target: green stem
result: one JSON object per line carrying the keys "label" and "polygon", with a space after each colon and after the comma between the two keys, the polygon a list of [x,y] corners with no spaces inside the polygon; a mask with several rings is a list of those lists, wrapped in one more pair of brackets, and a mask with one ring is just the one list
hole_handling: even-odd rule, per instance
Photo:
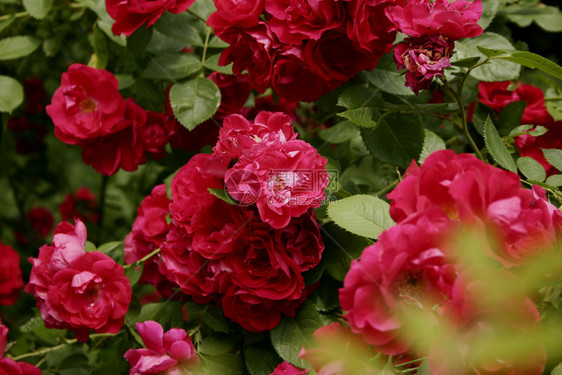
{"label": "green stem", "polygon": [[396,365],[397,367],[409,365],[418,362],[420,362],[426,359],[428,357],[422,357],[420,358],[406,362],[401,363]]}
{"label": "green stem", "polygon": [[1,16],[0,17],[0,21],[3,21],[8,19],[12,17],[16,18],[20,18],[24,17],[29,16],[29,13],[27,11],[24,11],[13,14],[9,14]]}
{"label": "green stem", "polygon": [[162,249],[158,248],[139,260],[135,262],[124,266],[123,268],[126,269],[130,268],[130,267],[138,265],[146,261],[152,257],[156,255],[162,251],[160,250]]}
{"label": "green stem", "polygon": [[208,26],[205,40],[204,47],[202,56],[201,60],[201,64],[203,65],[205,61],[207,53],[208,46],[210,38],[210,33],[211,35],[212,29],[209,27]]}
{"label": "green stem", "polygon": [[400,181],[400,179],[397,179],[390,184],[385,187],[379,191],[373,194],[373,195],[378,196],[382,195],[388,192],[394,188]]}
{"label": "green stem", "polygon": [[562,96],[553,96],[555,97],[550,97],[543,99],[546,101],[555,101],[562,100]]}

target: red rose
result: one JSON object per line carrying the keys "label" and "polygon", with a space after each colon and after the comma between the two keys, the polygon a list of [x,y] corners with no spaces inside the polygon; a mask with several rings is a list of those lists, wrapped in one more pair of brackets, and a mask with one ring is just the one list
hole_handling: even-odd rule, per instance
{"label": "red rose", "polygon": [[[137,211],[137,217],[133,224],[132,230],[125,239],[124,245],[125,263],[131,264],[141,259],[162,246],[169,230],[169,225],[167,221],[167,217],[169,212],[168,208],[170,201],[167,196],[166,186],[162,184],[154,187],[150,195],[143,199]],[[152,283],[163,295],[168,296],[172,295],[172,288],[173,284],[166,279],[166,277],[159,272],[160,255],[156,255],[144,263],[143,271],[139,283]]]}
{"label": "red rose", "polygon": [[352,262],[351,268],[344,280],[344,286],[339,293],[341,308],[347,311],[344,317],[349,323],[352,331],[362,335],[364,340],[383,353],[391,355],[405,353],[411,344],[409,338],[403,337],[401,317],[409,309],[420,309],[424,306],[428,307],[445,302],[450,295],[456,275],[455,267],[450,263],[452,256],[441,244],[441,237],[454,223],[436,209],[426,215],[419,215],[388,229],[380,235],[378,241],[364,250],[359,260]]}
{"label": "red rose", "polygon": [[272,75],[272,66],[274,38],[271,34],[268,24],[260,21],[256,26],[241,30],[233,30],[220,37],[231,45],[220,54],[219,65],[224,66],[233,63],[233,72],[238,75],[247,69],[253,88],[260,92],[264,92],[268,86]]}
{"label": "red rose", "polygon": [[208,19],[208,25],[214,29],[214,34],[222,38],[225,33],[227,33],[234,28],[242,30],[247,29],[258,24],[260,15],[261,15],[264,9],[264,0],[213,0],[217,10],[210,15]]}
{"label": "red rose", "polygon": [[81,64],[72,64],[66,72],[62,74],[61,85],[53,95],[51,104],[46,107],[47,113],[51,118],[55,126],[55,135],[62,141],[68,144],[81,144],[85,141],[93,138],[106,136],[117,132],[129,125],[122,121],[126,104],[119,93],[117,79],[108,71],[89,67]]}
{"label": "red rose", "polygon": [[376,60],[383,55],[391,50],[394,41],[396,36],[396,26],[389,20],[385,14],[385,9],[392,5],[403,3],[399,0],[350,0],[348,6],[349,19],[347,23],[347,32],[350,39],[356,44],[357,48],[362,49],[374,54]]}
{"label": "red rose", "polygon": [[405,34],[412,37],[420,37],[426,35],[432,35],[436,34],[444,36],[451,40],[456,40],[464,38],[475,37],[481,34],[483,30],[478,24],[482,13],[482,0],[476,0],[472,1],[466,0],[458,0],[450,2],[447,0],[438,0],[434,1],[426,0],[409,1],[405,4],[393,5],[386,9],[386,14],[399,30]]}
{"label": "red rose", "polygon": [[507,81],[502,82],[479,82],[478,87],[478,98],[481,103],[491,108],[498,113],[507,105],[516,101],[523,101],[527,103],[521,120],[521,124],[545,125],[550,125],[555,121],[547,110],[544,98],[544,94],[541,89],[527,84],[516,83],[513,89],[509,87],[514,83]]}
{"label": "red rose", "polygon": [[24,362],[17,362],[9,358],[0,358],[0,375],[42,375],[42,372],[38,368],[31,364]]}
{"label": "red rose", "polygon": [[20,258],[18,254],[11,246],[0,243],[0,254],[2,257],[2,261],[0,264],[0,305],[12,305],[18,300],[20,292],[24,285],[20,265]]}
{"label": "red rose", "polygon": [[294,301],[276,300],[271,300],[258,297],[251,293],[233,286],[227,291],[222,299],[222,306],[224,310],[224,315],[247,330],[254,332],[260,332],[273,329],[279,324],[282,314],[292,317],[295,315],[296,309],[302,302],[301,300]]}
{"label": "red rose", "polygon": [[25,291],[34,295],[47,328],[69,329],[76,332],[76,337],[80,342],[88,339],[90,329],[100,332],[116,333],[120,330],[131,299],[131,287],[122,267],[105,254],[98,252],[86,253],[84,249],[87,233],[83,223],[77,219],[75,226],[67,222],[60,223],[56,228],[52,245],[44,245],[40,249],[38,258],[28,258],[33,265],[29,283],[25,286]]}
{"label": "red rose", "polygon": [[311,71],[326,81],[335,81],[346,82],[358,72],[364,70],[372,70],[375,66],[380,56],[375,55],[364,50],[360,50],[356,49],[344,30],[336,29],[325,32],[319,40],[308,41],[304,48],[304,57],[308,64]]}
{"label": "red rose", "polygon": [[129,36],[145,22],[147,27],[152,25],[167,11],[174,14],[178,14],[184,12],[193,4],[195,0],[106,0],[106,9],[109,15],[116,21],[112,26],[112,30],[115,35],[123,34]]}
{"label": "red rose", "polygon": [[346,19],[346,15],[343,3],[329,0],[315,0],[309,1],[287,0],[266,0],[265,5],[265,9],[271,16],[268,20],[272,31],[282,43],[290,45],[299,45],[306,39],[318,40],[324,32],[340,27]]}
{"label": "red rose", "polygon": [[311,69],[306,61],[302,46],[296,46],[278,51],[274,63],[271,79],[271,86],[278,95],[288,100],[311,102],[318,100],[321,96],[339,86],[342,82],[331,80],[327,81],[313,71]]}
{"label": "red rose", "polygon": [[415,37],[406,38],[404,42],[397,45],[394,50],[394,59],[398,70],[406,69],[406,81],[405,86],[410,87],[416,96],[421,89],[428,89],[432,81],[434,76],[443,76],[443,72],[445,68],[450,66],[449,58],[454,48],[454,42],[440,35],[429,35],[431,36]]}
{"label": "red rose", "polygon": [[54,221],[54,217],[52,213],[44,207],[40,206],[39,207],[35,207],[26,212],[25,216],[27,220],[30,224],[32,229],[42,237],[46,237],[53,229]]}
{"label": "red rose", "polygon": [[73,261],[68,268],[60,270],[53,275],[51,283],[48,288],[46,299],[56,318],[68,325],[68,329],[76,331],[76,338],[80,341],[86,341],[89,336],[89,329],[99,332],[117,333],[121,329],[131,298],[131,287],[128,279],[124,274],[124,269],[108,256],[100,252],[90,252],[82,255]]}
{"label": "red rose", "polygon": [[139,122],[137,128],[139,140],[145,152],[151,155],[152,159],[157,160],[161,159],[166,156],[165,147],[169,140],[175,123],[171,118],[163,114],[151,111],[145,111],[146,119],[147,120]]}
{"label": "red rose", "polygon": [[251,86],[249,81],[247,75],[229,75],[216,72],[212,72],[207,78],[216,83],[220,90],[221,94],[221,103],[214,116],[215,118],[220,119],[234,113],[239,113],[251,94]]}
{"label": "red rose", "polygon": [[147,159],[143,145],[140,140],[138,132],[140,127],[146,123],[147,117],[146,112],[136,104],[130,97],[126,102],[126,109],[122,120],[119,125],[123,129],[115,133],[101,137],[93,138],[82,143],[82,156],[84,163],[90,165],[99,173],[108,176],[115,174],[121,168],[127,171],[133,171],[137,169],[139,165],[145,163]]}
{"label": "red rose", "polygon": [[76,219],[80,219],[82,221],[96,223],[98,222],[98,205],[95,199],[94,193],[87,187],[80,187],[76,192],[67,194],[64,201],[59,206],[59,211],[63,221],[67,221]]}
{"label": "red rose", "polygon": [[527,156],[531,157],[540,163],[544,168],[548,176],[553,175],[558,173],[558,169],[552,166],[545,158],[542,149],[562,149],[562,121],[557,121],[548,126],[548,131],[544,134],[536,137],[528,134],[521,135],[515,138],[515,144],[518,149],[521,156]]}

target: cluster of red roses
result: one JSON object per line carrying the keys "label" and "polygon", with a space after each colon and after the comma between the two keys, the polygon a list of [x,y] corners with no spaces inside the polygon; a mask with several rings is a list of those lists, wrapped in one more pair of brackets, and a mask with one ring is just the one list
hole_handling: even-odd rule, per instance
{"label": "cluster of red roses", "polygon": [[40,248],[38,258],[28,258],[33,266],[28,284],[25,287],[25,291],[34,295],[46,327],[51,328],[67,329],[75,332],[77,340],[87,342],[90,331],[116,333],[121,329],[131,298],[131,286],[129,280],[124,274],[124,269],[106,254],[96,251],[86,253],[85,248],[87,234],[85,225],[77,219],[75,225],[65,222],[58,224],[53,237],[52,245],[44,245]]}
{"label": "cluster of red roses", "polygon": [[[542,149],[558,149],[562,148],[562,121],[555,121],[546,108],[544,94],[540,88],[527,84],[507,82],[479,82],[479,89],[478,98],[481,103],[489,107],[498,113],[506,106],[511,103],[518,101],[524,101],[526,106],[521,119],[521,125],[540,125],[546,128],[547,132],[539,136],[535,136],[530,134],[525,134],[515,137],[515,144],[518,149],[521,156],[528,156],[538,161],[544,168],[548,175],[557,174],[557,170],[545,158]],[[534,127],[526,131],[531,131],[535,129]]]}
{"label": "cluster of red roses", "polygon": [[210,15],[208,22],[218,37],[231,45],[222,52],[219,64],[226,65],[233,62],[233,71],[238,74],[247,69],[253,88],[262,93],[269,85],[283,98],[300,101],[314,101],[353,77],[359,71],[373,69],[380,57],[391,50],[396,34],[396,26],[385,16],[385,9],[400,1],[388,0],[375,2],[363,0],[329,1],[272,0],[246,1],[214,0],[217,11]]}
{"label": "cluster of red roses", "polygon": [[[486,311],[487,307],[478,302],[486,292],[486,285],[474,276],[472,266],[461,260],[458,237],[451,242],[450,235],[471,229],[494,239],[480,251],[503,266],[505,270],[497,271],[502,279],[518,281],[511,271],[524,264],[534,255],[553,245],[562,230],[562,213],[546,200],[544,189],[536,186],[531,190],[523,189],[516,174],[491,166],[468,154],[455,155],[451,149],[432,153],[420,168],[414,162],[408,169],[403,180],[388,197],[392,199],[390,213],[397,224],[384,232],[375,244],[366,248],[358,261],[354,261],[340,291],[340,302],[352,330],[382,353],[395,355],[412,352],[414,342],[420,342],[404,335],[404,318],[410,310],[426,309],[439,315],[436,319],[449,322],[462,343],[494,326],[487,319],[498,311]],[[437,344],[430,352],[430,363],[432,374],[465,373],[460,369],[477,368],[486,374],[492,368],[509,369],[512,374],[541,374],[545,359],[544,349],[536,348],[527,356],[508,358],[505,354],[491,353],[489,363],[470,363],[469,349],[447,345],[447,351]],[[506,315],[514,319],[501,323],[519,331],[534,332],[539,316],[538,310],[526,296],[506,296],[501,305]]]}
{"label": "cluster of red roses", "polygon": [[[177,172],[171,183],[171,200],[167,198],[165,185],[157,186],[141,205],[131,233],[125,242],[126,262],[132,263],[160,247],[161,253],[158,259],[147,262],[143,271],[143,281],[153,283],[164,295],[170,295],[173,289],[179,289],[198,303],[214,303],[223,307],[225,316],[251,331],[261,331],[274,328],[279,322],[283,313],[292,317],[308,293],[302,273],[314,267],[319,263],[324,246],[321,240],[319,227],[313,209],[321,204],[328,181],[326,162],[310,144],[297,139],[287,114],[261,111],[252,123],[240,115],[231,115],[224,120],[213,154],[197,154]],[[239,204],[229,204],[224,200],[232,200],[224,193],[224,188]],[[168,212],[172,219],[169,225],[166,219]]]}
{"label": "cluster of red roses", "polygon": [[118,82],[114,75],[107,71],[93,68],[80,64],[73,64],[62,76],[61,85],[53,95],[51,104],[45,107],[55,126],[54,133],[64,143],[82,146],[82,157],[85,163],[93,166],[95,170],[104,175],[112,175],[122,168],[128,171],[136,170],[139,164],[146,163],[148,153],[155,159],[160,159],[166,155],[164,148],[168,141],[175,124],[166,115],[146,110],[137,105],[132,98],[124,99],[118,91]]}
{"label": "cluster of red roses", "polygon": [[394,50],[394,59],[399,70],[406,69],[406,86],[411,88],[416,95],[420,90],[429,88],[434,76],[443,76],[443,70],[450,65],[449,59],[454,49],[454,41],[462,38],[475,37],[481,34],[483,30],[477,23],[482,15],[482,0],[460,0],[449,2],[449,0],[437,0],[432,2],[424,0],[407,1],[407,3],[389,7],[386,12],[389,19],[400,31],[408,36],[403,42],[398,44]]}

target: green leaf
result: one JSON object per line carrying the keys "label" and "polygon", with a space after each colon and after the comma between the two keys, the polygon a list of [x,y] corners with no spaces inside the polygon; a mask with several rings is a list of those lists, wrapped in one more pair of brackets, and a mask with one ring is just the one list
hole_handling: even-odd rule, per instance
{"label": "green leaf", "polygon": [[517,173],[517,168],[516,164],[499,134],[489,117],[488,117],[484,125],[484,136],[486,145],[490,153],[496,162],[506,169],[513,172]]}
{"label": "green leaf", "polygon": [[551,375],[562,375],[562,363],[560,363],[552,370]]}
{"label": "green leaf", "polygon": [[203,46],[204,42],[199,33],[193,26],[193,17],[186,13],[173,14],[166,12],[154,23],[154,28],[160,33],[168,37],[181,41],[186,45],[197,46]]}
{"label": "green leaf", "polygon": [[376,239],[380,233],[392,226],[394,222],[390,216],[389,211],[389,204],[379,198],[369,195],[355,195],[353,196],[336,201],[329,204],[327,212],[329,217],[339,226],[355,234],[365,237]]}
{"label": "green leaf", "polygon": [[205,374],[236,375],[244,375],[244,365],[241,359],[238,355],[232,354],[221,354],[219,355],[206,355],[202,364],[203,369],[204,367]]}
{"label": "green leaf", "polygon": [[556,149],[542,149],[544,155],[547,161],[558,170],[562,171],[562,150]]}
{"label": "green leaf", "polygon": [[384,103],[380,103],[379,94],[378,90],[371,89],[366,87],[362,85],[349,86],[338,98],[338,105],[344,107],[348,109],[357,109],[362,108],[368,106],[376,106],[377,103],[382,105]]}
{"label": "green leaf", "polygon": [[128,38],[127,36],[127,41],[126,45],[127,49],[134,53],[143,52],[150,42],[152,38],[154,28],[141,27],[136,30]]}
{"label": "green leaf", "polygon": [[343,281],[350,267],[351,260],[358,258],[366,247],[373,243],[364,237],[351,234],[347,231],[339,227],[333,223],[328,223],[322,226],[322,234],[325,245],[325,249],[322,255],[325,270],[337,281]]}
{"label": "green leaf", "polygon": [[524,111],[526,107],[526,101],[516,101],[510,103],[503,108],[500,113],[498,117],[498,123],[497,125],[499,134],[502,136],[506,136],[515,128],[521,123],[521,119]]}
{"label": "green leaf", "polygon": [[148,65],[143,74],[144,78],[159,79],[165,79],[172,80],[184,78],[194,74],[200,71],[202,67],[199,59],[192,55],[183,53],[177,54],[166,54],[154,57],[149,61]]}
{"label": "green leaf", "polygon": [[135,80],[133,76],[130,74],[115,74],[115,76],[118,80],[118,89],[121,90],[132,86],[135,84]]}
{"label": "green leaf", "polygon": [[335,144],[343,143],[347,141],[360,134],[359,130],[348,120],[344,120],[326,129],[319,132],[319,137],[323,140]]}
{"label": "green leaf", "polygon": [[15,19],[15,17],[12,13],[7,19],[0,21],[0,32],[1,32],[6,28],[12,24]]}
{"label": "green leaf", "polygon": [[249,346],[245,349],[244,354],[246,365],[251,375],[270,375],[282,360],[277,354],[271,346],[261,344],[259,345],[255,344]]}
{"label": "green leaf", "polygon": [[97,251],[110,255],[108,254],[110,253],[117,250],[121,252],[123,251],[123,247],[124,245],[123,241],[114,241],[106,243],[105,243],[98,247]]}
{"label": "green leaf", "polygon": [[520,157],[516,162],[519,169],[526,178],[533,181],[541,182],[546,179],[546,173],[544,169],[540,163],[534,159],[530,157]]}
{"label": "green leaf", "polygon": [[368,107],[362,107],[364,108],[351,109],[338,114],[340,116],[347,119],[356,125],[363,127],[370,128],[375,128],[378,126],[378,122],[373,121],[373,115],[376,113],[379,118],[378,111]]}
{"label": "green leaf", "polygon": [[169,96],[171,106],[175,116],[180,123],[189,130],[193,130],[196,126],[212,117],[220,105],[221,99],[220,91],[215,83],[205,78],[198,77],[198,78],[182,83],[177,83],[172,86]]}
{"label": "green leaf", "polygon": [[129,279],[131,287],[135,286],[138,282],[142,274],[144,266],[144,263],[136,266],[134,265],[126,269],[125,270],[125,276]]}
{"label": "green leaf", "polygon": [[317,329],[323,326],[322,319],[312,303],[305,301],[299,309],[297,315],[293,318],[283,317],[279,325],[270,332],[272,345],[281,358],[298,367],[304,368],[307,364],[306,361],[299,359],[298,354],[301,348],[314,345],[314,341],[311,336]]}
{"label": "green leaf", "polygon": [[435,133],[425,129],[424,132],[425,134],[423,147],[419,159],[421,165],[425,159],[432,153],[436,151],[446,149],[446,145],[444,141]]}
{"label": "green leaf", "polygon": [[558,174],[559,175],[554,175],[550,176],[546,179],[546,183],[551,186],[558,187],[562,186],[562,175]]}
{"label": "green leaf", "polygon": [[[508,49],[513,49],[513,47],[507,39],[496,33],[486,32],[477,37],[464,39],[456,42],[457,53],[451,58],[451,62],[473,57],[477,56],[486,57],[477,47],[482,47],[490,49],[497,49],[501,50]],[[506,61],[494,60],[471,71],[471,75],[475,78],[482,81],[498,81],[513,80],[518,78],[521,67],[516,64]]]}
{"label": "green leaf", "polygon": [[530,52],[513,50],[511,51],[505,51],[506,54],[491,57],[491,59],[499,59],[514,63],[533,69],[538,69],[551,75],[556,78],[562,79],[562,67],[553,62],[552,61],[541,56]]}
{"label": "green leaf", "polygon": [[452,62],[451,61],[451,65],[455,66],[464,67],[468,68],[473,66],[478,63],[481,59],[482,58],[478,56],[476,57],[472,57],[466,58]]}
{"label": "green leaf", "polygon": [[232,69],[233,63],[231,63],[225,66],[219,66],[218,64],[220,56],[220,54],[217,54],[207,57],[203,65],[208,69],[219,72],[219,73],[232,75],[233,73]]}
{"label": "green leaf", "polygon": [[482,6],[483,8],[481,17],[478,23],[482,28],[482,29],[486,29],[494,19],[500,4],[500,0],[487,0],[482,2]]}
{"label": "green leaf", "polygon": [[171,326],[175,326],[182,323],[183,319],[182,304],[180,301],[173,301],[169,300],[164,302],[150,303],[143,305],[139,314],[135,317],[126,316],[127,320],[127,323],[131,325],[136,322],[143,322],[149,320],[159,321],[163,326],[166,323]]}
{"label": "green leaf", "polygon": [[413,159],[418,159],[422,150],[425,136],[422,122],[420,116],[412,114],[407,114],[393,113],[380,120],[379,125],[374,131],[366,128],[361,128],[361,134],[366,147],[377,158],[390,164],[397,165],[404,168],[408,166]]}
{"label": "green leaf", "polygon": [[217,355],[229,352],[234,347],[235,343],[235,336],[221,333],[215,333],[210,334],[204,337],[199,347],[199,351],[206,354],[213,355]]}
{"label": "green leaf", "polygon": [[0,75],[0,112],[6,112],[11,113],[15,109],[23,102],[24,98],[24,93],[22,85],[16,80],[10,77]]}
{"label": "green leaf", "polygon": [[225,189],[218,189],[208,188],[208,190],[211,194],[225,202],[231,205],[236,205],[238,202],[231,197]]}
{"label": "green leaf", "polygon": [[212,306],[209,306],[203,316],[204,323],[215,331],[228,333],[230,331],[227,319],[223,316],[222,309],[216,308]]}
{"label": "green leaf", "polygon": [[381,90],[395,95],[410,96],[415,95],[413,91],[408,87],[405,86],[405,75],[399,73],[395,71],[391,71],[376,69],[369,72],[364,72],[365,77],[375,86]]}
{"label": "green leaf", "polygon": [[15,36],[0,40],[0,60],[7,60],[14,59],[29,55],[34,51],[40,46],[41,42],[40,40],[30,36]]}
{"label": "green leaf", "polygon": [[43,19],[47,15],[53,4],[53,0],[23,0],[23,4],[27,12],[34,18],[39,19]]}

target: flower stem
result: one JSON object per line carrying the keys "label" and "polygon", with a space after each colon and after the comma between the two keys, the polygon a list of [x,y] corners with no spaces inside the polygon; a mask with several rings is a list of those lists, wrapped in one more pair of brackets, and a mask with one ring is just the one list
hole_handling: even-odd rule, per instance
{"label": "flower stem", "polygon": [[138,265],[146,261],[152,257],[156,255],[162,251],[160,250],[162,249],[158,248],[139,260],[135,262],[124,266],[123,268],[126,269],[130,268],[130,267]]}
{"label": "flower stem", "polygon": [[27,11],[23,11],[13,14],[8,14],[0,16],[0,21],[3,21],[8,19],[12,17],[16,18],[20,18],[24,17],[29,16],[29,13]]}
{"label": "flower stem", "polygon": [[201,60],[201,64],[203,65],[206,59],[207,51],[210,38],[210,33],[211,35],[212,29],[209,27],[207,27],[207,29],[204,46],[203,52]]}

